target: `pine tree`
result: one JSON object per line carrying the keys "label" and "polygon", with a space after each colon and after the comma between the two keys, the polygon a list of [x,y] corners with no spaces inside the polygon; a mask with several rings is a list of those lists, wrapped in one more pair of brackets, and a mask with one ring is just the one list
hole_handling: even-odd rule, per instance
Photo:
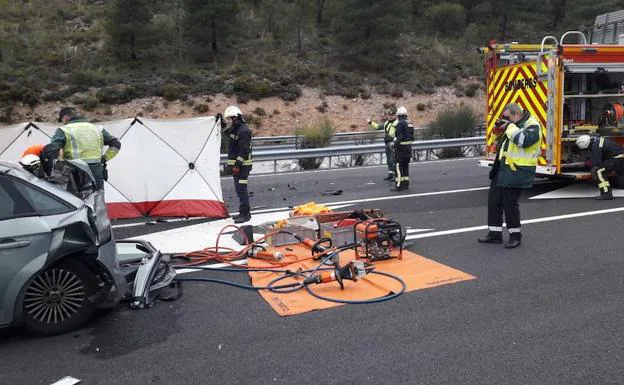
{"label": "pine tree", "polygon": [[150,2],[146,0],[115,0],[112,5],[110,16],[106,24],[106,28],[111,39],[111,45],[114,52],[117,57],[123,60],[130,60],[135,61],[139,59],[139,50],[149,44],[149,26],[151,15],[149,6]]}
{"label": "pine tree", "polygon": [[242,28],[242,25],[237,24],[237,19],[238,7],[236,1],[226,0],[213,0],[209,1],[201,0],[185,0],[187,16],[186,19],[186,33],[190,40],[199,45],[209,44],[213,54],[219,53],[222,42],[228,37],[235,27]]}

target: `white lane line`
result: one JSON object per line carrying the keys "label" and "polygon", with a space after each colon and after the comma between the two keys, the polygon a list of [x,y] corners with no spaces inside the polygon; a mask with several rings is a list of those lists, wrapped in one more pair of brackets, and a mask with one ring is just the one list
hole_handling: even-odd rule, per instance
{"label": "white lane line", "polygon": [[[273,176],[304,175],[311,174],[332,171],[344,171],[348,170],[353,171],[353,168],[347,167],[343,168],[337,168],[316,170],[304,171],[283,172],[263,174],[250,174],[249,178],[264,178],[268,176]],[[410,163],[410,166],[426,165],[430,164],[454,162],[471,161],[478,165],[478,158],[460,158],[458,159],[448,159],[440,160],[422,161],[414,162]],[[383,168],[387,168],[386,163],[381,165],[377,165],[365,166],[357,167],[358,170],[367,169]],[[220,178],[222,180],[230,180],[233,178],[230,176],[225,176]]]}
{"label": "white lane line", "polygon": [[[323,204],[331,208],[340,208],[336,206],[370,202],[401,199],[418,197],[422,197],[461,193],[466,192],[480,191],[489,189],[489,185],[484,187],[470,188],[465,189],[449,190],[432,192],[418,193],[403,195],[395,195],[379,197],[358,199],[346,201],[320,203],[318,204]],[[282,207],[278,208],[274,208],[257,210],[250,213],[254,214],[267,213],[279,211],[289,210],[293,209],[290,207]],[[140,223],[113,225],[113,228],[135,227],[138,226],[145,225],[145,221]],[[187,219],[176,219],[168,221],[171,222],[182,221]],[[196,220],[202,218],[191,218],[187,220]],[[234,212],[229,214],[233,216],[239,213]]]}
{"label": "white lane line", "polygon": [[365,198],[347,201],[335,202],[341,204],[349,204],[371,202],[387,200],[392,200],[409,198],[441,195],[454,194],[466,192],[480,191],[489,189],[489,186],[483,187],[441,191],[418,193],[403,195],[396,195],[379,197],[371,198]]}
{"label": "white lane line", "polygon": [[407,234],[420,233],[429,231],[433,231],[435,229],[416,229],[408,228],[405,230]]}
{"label": "white lane line", "polygon": [[[530,200],[551,199],[563,199],[586,198],[592,198],[600,193],[595,185],[587,183],[579,184],[572,184],[568,186],[529,198]],[[624,197],[624,190],[618,189],[613,189],[613,193],[614,197]]]}
{"label": "white lane line", "polygon": [[[546,217],[530,219],[521,221],[522,225],[530,224],[557,221],[575,218],[620,212],[624,211],[624,207],[618,207],[609,209],[590,211],[568,214]],[[440,231],[422,234],[408,235],[405,240],[410,240],[424,238],[440,236],[481,230],[485,230],[489,227],[486,224],[481,226],[476,226]]]}
{"label": "white lane line", "polygon": [[53,385],[73,385],[78,384],[82,381],[81,380],[74,378],[70,376],[67,376],[52,384]]}

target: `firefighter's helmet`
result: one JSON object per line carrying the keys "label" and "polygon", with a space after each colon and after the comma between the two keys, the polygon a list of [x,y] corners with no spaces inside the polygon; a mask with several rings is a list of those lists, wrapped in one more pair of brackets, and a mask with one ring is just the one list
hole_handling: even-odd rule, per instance
{"label": "firefighter's helmet", "polygon": [[230,106],[225,110],[224,117],[227,118],[238,117],[242,116],[242,113],[240,109],[236,106]]}
{"label": "firefighter's helmet", "polygon": [[589,147],[590,141],[591,139],[589,135],[582,135],[576,138],[576,145],[581,149],[586,149]]}
{"label": "firefighter's helmet", "polygon": [[406,116],[408,115],[406,107],[402,106],[400,106],[397,110],[396,115],[399,116]]}

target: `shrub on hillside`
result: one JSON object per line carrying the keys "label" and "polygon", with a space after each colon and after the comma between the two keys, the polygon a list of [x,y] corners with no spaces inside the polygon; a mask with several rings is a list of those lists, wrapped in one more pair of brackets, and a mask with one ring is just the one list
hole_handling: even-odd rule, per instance
{"label": "shrub on hillside", "polygon": [[465,89],[464,91],[465,95],[469,97],[472,97],[476,96],[477,91],[479,90],[480,86],[478,83],[470,83]]}
{"label": "shrub on hillside", "polygon": [[[326,119],[311,125],[307,125],[297,129],[295,133],[297,135],[302,136],[302,138],[299,142],[298,148],[304,149],[307,148],[314,148],[327,147],[331,142],[332,137],[335,132],[335,127],[329,119]],[[305,158],[298,160],[299,165],[303,170],[317,169],[319,168],[324,158]]]}
{"label": "shrub on hillside", "polygon": [[[470,107],[463,106],[448,108],[438,113],[434,122],[431,123],[430,129],[432,136],[446,139],[470,136],[474,135],[474,131],[477,120],[476,114]],[[464,152],[462,148],[445,148],[435,154],[440,158],[464,157]]]}
{"label": "shrub on hillside", "polygon": [[446,2],[441,2],[428,8],[425,14],[425,19],[428,20],[431,30],[439,32],[446,37],[451,37],[460,36],[464,31],[466,24],[466,10],[461,4]]}
{"label": "shrub on hillside", "polygon": [[173,101],[181,98],[183,92],[181,87],[177,85],[173,84],[166,84],[163,89],[163,96],[165,100],[169,101]]}
{"label": "shrub on hillside", "polygon": [[124,86],[106,87],[102,88],[97,91],[96,95],[101,103],[110,104],[120,104],[127,103],[138,97],[138,94],[136,88],[132,86]]}

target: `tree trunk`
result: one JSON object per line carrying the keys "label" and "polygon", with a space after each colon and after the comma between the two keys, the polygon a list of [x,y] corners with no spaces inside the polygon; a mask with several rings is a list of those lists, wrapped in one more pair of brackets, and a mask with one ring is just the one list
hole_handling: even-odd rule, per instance
{"label": "tree trunk", "polygon": [[137,60],[135,34],[133,33],[131,33],[130,38],[131,57],[132,62]]}
{"label": "tree trunk", "polygon": [[322,22],[322,17],[325,1],[326,0],[316,0],[317,10],[316,17],[316,21],[317,27],[319,27],[320,29]]}
{"label": "tree trunk", "polygon": [[504,13],[502,19],[500,29],[500,41],[503,42],[504,42],[506,38],[506,34],[508,17],[507,13]]}
{"label": "tree trunk", "polygon": [[565,17],[565,8],[567,4],[567,0],[559,0],[554,3],[554,7],[555,7],[553,16],[552,25],[553,29],[557,27],[558,23]]}
{"label": "tree trunk", "polygon": [[297,31],[297,57],[301,57],[302,55],[302,28],[301,24],[298,24]]}
{"label": "tree trunk", "polygon": [[217,36],[216,23],[213,19],[211,22],[212,41],[211,39],[211,43],[212,47],[214,53],[218,53],[217,40]]}

